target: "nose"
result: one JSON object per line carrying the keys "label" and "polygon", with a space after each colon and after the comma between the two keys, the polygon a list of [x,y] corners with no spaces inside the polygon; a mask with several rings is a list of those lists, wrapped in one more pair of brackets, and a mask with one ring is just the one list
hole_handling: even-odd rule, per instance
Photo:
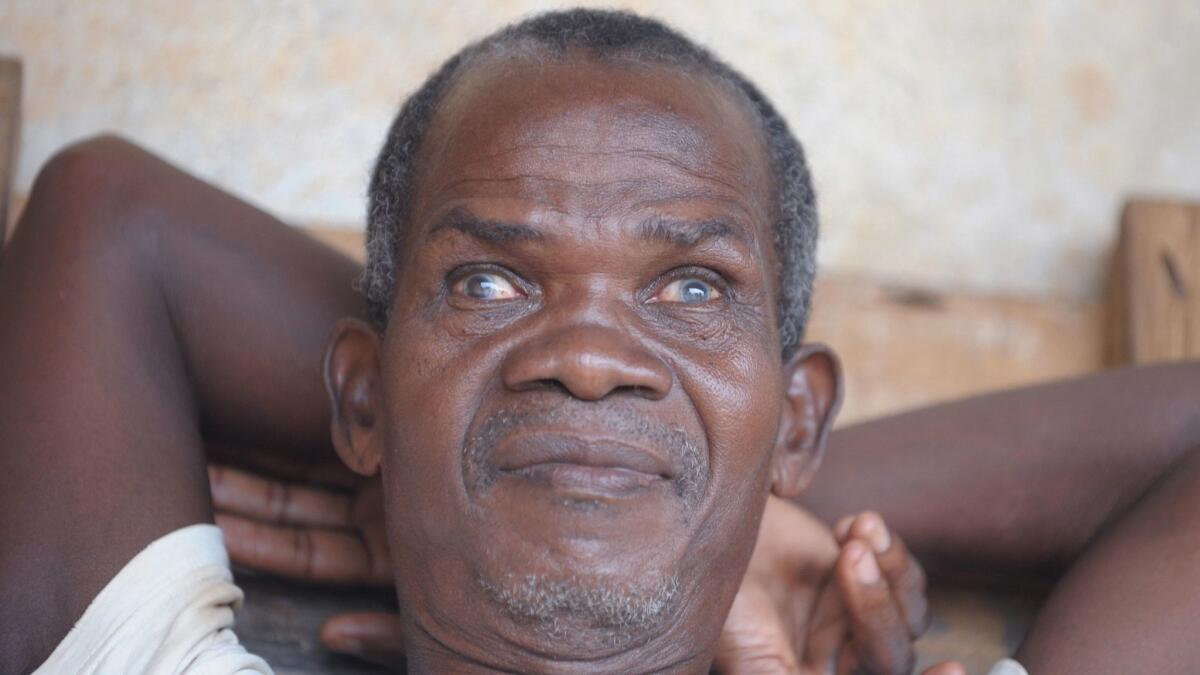
{"label": "nose", "polygon": [[502,375],[505,386],[513,391],[523,391],[548,386],[561,387],[579,400],[597,401],[614,394],[625,393],[657,401],[667,396],[672,386],[672,374],[666,364],[614,327],[584,324],[562,329],[552,334],[531,340],[514,349],[504,363]]}

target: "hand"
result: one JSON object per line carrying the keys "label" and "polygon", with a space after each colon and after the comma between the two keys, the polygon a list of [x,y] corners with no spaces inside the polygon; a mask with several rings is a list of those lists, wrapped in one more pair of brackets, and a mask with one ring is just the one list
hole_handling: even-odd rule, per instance
{"label": "hand", "polygon": [[[856,583],[853,572],[876,535],[871,516],[839,523],[837,541],[822,524],[803,510],[772,497],[769,501],[751,563],[720,638],[716,665],[721,671],[736,675],[748,673],[796,673],[801,675],[856,672],[869,673],[909,672],[896,665],[912,662],[910,638],[924,630],[923,576],[896,536],[883,556],[870,555],[883,575],[875,584]],[[382,494],[378,481],[361,479],[341,467],[319,467],[270,455],[210,447],[210,456],[224,461],[235,456],[271,478],[216,463],[209,466],[217,522],[223,529],[232,560],[242,565],[305,582],[370,585],[391,588],[392,581],[383,522]],[[362,612],[332,616],[321,628],[320,639],[326,648],[390,667],[403,667],[402,626],[397,614]],[[900,606],[919,620],[914,628],[895,618]],[[891,579],[904,577],[909,593],[893,594]],[[928,670],[925,675],[959,675],[962,670]],[[838,670],[827,669],[836,660]]]}
{"label": "hand", "polygon": [[382,516],[382,490],[378,479],[362,480],[349,492],[264,478],[232,467],[209,464],[209,475],[217,523],[222,529],[233,562],[301,581],[340,584],[392,586],[392,576]]}
{"label": "hand", "polygon": [[[881,518],[871,512],[843,519],[836,528],[836,539],[820,521],[801,509],[773,497],[768,501],[755,551],[720,638],[715,666],[728,675],[759,673],[788,673],[800,675],[842,675],[848,673],[909,674],[914,660],[911,643],[928,626],[928,611],[924,595],[925,578],[919,564],[910,556],[899,537],[889,533]],[[925,675],[965,675],[959,663],[942,663],[926,671]]]}
{"label": "hand", "polygon": [[[313,462],[267,453],[209,445],[209,475],[217,524],[222,528],[232,561],[241,565],[303,582],[372,586],[395,593],[383,519],[382,490],[378,479],[362,479],[338,463]],[[325,648],[399,670],[405,664],[400,615],[382,612],[359,612],[336,615],[324,621],[319,637]],[[254,472],[228,465],[234,462]]]}

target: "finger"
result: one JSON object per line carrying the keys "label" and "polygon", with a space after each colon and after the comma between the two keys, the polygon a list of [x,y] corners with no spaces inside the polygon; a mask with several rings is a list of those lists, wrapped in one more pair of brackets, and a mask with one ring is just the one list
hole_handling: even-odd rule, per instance
{"label": "finger", "polygon": [[390,585],[392,581],[386,543],[361,535],[355,531],[298,526],[276,525],[219,512],[214,519],[222,529],[231,560],[242,565],[301,581],[334,584],[355,584]]}
{"label": "finger", "polygon": [[845,544],[851,527],[858,515],[856,514],[844,516],[844,517],[838,520],[833,529],[835,538],[839,544]]}
{"label": "finger", "polygon": [[809,622],[797,622],[796,632],[792,637],[793,644],[803,652],[802,663],[802,673],[827,673],[831,664],[836,663],[837,657],[847,639],[848,629],[848,618],[843,600],[836,583],[823,584],[809,614]]}
{"label": "finger", "polygon": [[345,489],[351,489],[362,479],[347,467],[331,452],[328,457],[312,458],[277,451],[261,450],[250,447],[230,445],[213,441],[205,441],[206,454],[210,462],[234,466],[263,475],[285,480]]}
{"label": "finger", "polygon": [[908,629],[873,553],[864,542],[852,538],[843,548],[835,570],[836,580],[848,612],[854,653],[869,672],[881,675],[910,673],[915,659]]}
{"label": "finger", "polygon": [[930,667],[924,671],[922,675],[967,675],[964,667],[959,662],[944,662]]}
{"label": "finger", "polygon": [[337,615],[327,620],[320,628],[319,637],[321,643],[329,650],[358,658],[392,669],[401,668],[406,663],[403,648],[403,624],[398,614],[379,612],[359,612]]}
{"label": "finger", "polygon": [[890,531],[880,515],[874,512],[864,512],[854,522],[849,532],[849,536],[869,543],[876,556],[877,561],[906,622],[911,637],[915,639],[924,633],[932,620],[926,596],[927,581],[922,567],[910,554],[902,539]]}
{"label": "finger", "polygon": [[272,523],[312,525],[330,527],[349,527],[352,504],[351,495],[326,489],[293,484],[254,475],[231,467],[209,464],[209,477],[215,509]]}

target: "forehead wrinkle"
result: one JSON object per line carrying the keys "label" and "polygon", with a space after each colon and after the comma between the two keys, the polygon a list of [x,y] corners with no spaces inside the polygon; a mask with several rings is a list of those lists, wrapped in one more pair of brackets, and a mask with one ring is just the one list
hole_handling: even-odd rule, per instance
{"label": "forehead wrinkle", "polygon": [[[748,184],[740,185],[732,181],[721,178],[719,174],[695,169],[677,161],[668,155],[647,151],[588,151],[571,149],[572,154],[608,156],[614,155],[643,157],[668,165],[682,174],[675,177],[656,175],[651,172],[624,172],[633,175],[596,180],[582,180],[572,177],[565,177],[522,171],[503,176],[464,176],[453,179],[436,187],[432,192],[439,193],[449,192],[472,185],[511,184],[524,182],[553,184],[586,189],[633,187],[649,184],[679,188],[693,187],[679,183],[688,183],[688,177],[725,189],[721,190],[702,190],[692,189],[680,194],[679,199],[685,195],[718,200],[738,205],[740,209],[750,214],[749,202],[757,201],[752,196],[756,186]],[[464,163],[464,167],[487,160],[483,159]]]}
{"label": "forehead wrinkle", "polygon": [[[582,148],[571,144],[539,143],[510,146],[464,162],[460,166],[464,168],[475,166],[499,159],[507,155],[528,151],[549,151],[576,156],[610,157],[614,156],[647,158],[667,165],[693,177],[717,183],[733,191],[743,193],[752,181],[747,181],[747,185],[740,186],[719,177],[719,173],[699,166],[692,166],[696,162],[688,162],[681,158],[662,151],[640,146],[608,149]],[[565,182],[576,182],[584,187],[597,184],[574,181],[567,179],[521,172],[507,178],[490,179],[464,178],[447,185],[452,188],[462,182],[481,180],[509,181],[526,178]],[[703,163],[715,168],[726,169],[739,174],[744,173],[739,166],[708,156]],[[529,158],[529,163],[540,164],[544,162],[544,158]]]}

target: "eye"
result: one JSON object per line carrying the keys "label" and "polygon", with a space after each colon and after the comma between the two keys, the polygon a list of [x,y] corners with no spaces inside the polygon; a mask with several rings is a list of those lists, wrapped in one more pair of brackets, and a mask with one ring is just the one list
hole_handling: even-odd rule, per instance
{"label": "eye", "polygon": [[455,282],[452,288],[454,293],[476,300],[485,301],[495,301],[513,299],[521,296],[521,292],[515,288],[513,284],[501,275],[495,273],[477,272],[468,275]]}
{"label": "eye", "polygon": [[668,283],[655,297],[655,301],[678,303],[689,305],[697,305],[707,303],[722,296],[708,281],[697,278],[682,278]]}

